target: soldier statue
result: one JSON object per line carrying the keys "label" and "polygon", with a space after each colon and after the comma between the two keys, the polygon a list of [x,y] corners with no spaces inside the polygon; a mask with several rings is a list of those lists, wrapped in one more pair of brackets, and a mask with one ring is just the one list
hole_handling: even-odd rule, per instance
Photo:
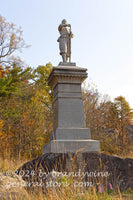
{"label": "soldier statue", "polygon": [[60,54],[62,56],[63,62],[67,62],[67,61],[69,57],[69,62],[71,62],[71,38],[73,38],[73,35],[71,31],[71,25],[66,23],[68,22],[66,21],[64,18],[58,28],[59,32],[60,32],[60,36],[57,41],[59,42]]}

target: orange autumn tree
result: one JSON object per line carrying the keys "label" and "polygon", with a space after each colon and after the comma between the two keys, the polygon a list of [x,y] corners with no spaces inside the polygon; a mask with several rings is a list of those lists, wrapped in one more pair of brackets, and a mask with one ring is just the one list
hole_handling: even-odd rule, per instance
{"label": "orange autumn tree", "polygon": [[120,96],[116,97],[112,102],[107,95],[103,97],[98,91],[96,87],[91,86],[87,88],[85,86],[83,89],[83,97],[84,109],[86,121],[86,125],[91,131],[92,138],[95,139],[100,140],[101,151],[104,151],[105,153],[121,155],[128,155],[128,153],[132,152],[132,141],[130,137],[129,126],[131,122],[131,109],[129,105],[129,104],[124,97]]}
{"label": "orange autumn tree", "polygon": [[0,83],[2,83],[0,89],[0,102],[1,130],[0,135],[1,133],[0,141],[3,148],[2,148],[0,153],[3,157],[7,157],[8,154],[12,157],[35,157],[41,154],[42,147],[48,140],[49,133],[52,129],[52,96],[51,89],[47,84],[47,78],[52,68],[52,64],[48,64],[45,66],[40,66],[34,70],[28,67],[24,69],[20,66],[15,65],[10,69],[8,74],[6,74],[4,78],[0,76]]}

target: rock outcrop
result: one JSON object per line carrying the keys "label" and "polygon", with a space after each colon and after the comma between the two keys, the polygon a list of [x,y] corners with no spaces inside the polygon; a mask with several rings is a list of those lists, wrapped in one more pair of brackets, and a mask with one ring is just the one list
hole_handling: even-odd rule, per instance
{"label": "rock outcrop", "polygon": [[[60,154],[55,154],[51,153],[49,154],[45,154],[33,160],[26,163],[18,169],[18,174],[23,176],[21,177],[27,182],[28,188],[29,186],[36,187],[46,187],[48,184],[48,177],[52,175],[53,169],[58,175],[55,177],[62,176],[61,181],[63,177],[71,179],[76,180],[76,178],[80,179],[80,184],[82,184],[81,182],[91,183],[96,186],[102,183],[106,187],[110,182],[114,189],[118,189],[118,186],[121,191],[129,189],[129,188],[133,190],[133,159],[128,158],[124,159],[116,156],[107,155],[102,153],[92,153],[72,154],[68,153]],[[85,185],[86,187],[90,185]]]}

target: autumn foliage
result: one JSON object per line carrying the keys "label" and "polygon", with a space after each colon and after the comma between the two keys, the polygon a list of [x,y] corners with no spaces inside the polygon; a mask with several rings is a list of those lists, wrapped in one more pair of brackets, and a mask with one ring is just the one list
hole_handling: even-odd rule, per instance
{"label": "autumn foliage", "polygon": [[34,70],[28,67],[29,68],[22,69],[21,67],[14,65],[10,70],[9,68],[8,73],[5,72],[1,74],[0,79],[0,125],[0,139],[1,147],[0,152],[4,158],[9,155],[13,157],[32,157],[36,156],[40,154],[42,149],[42,145],[46,143],[49,138],[49,134],[52,130],[52,94],[51,90],[46,81],[49,74],[52,68],[52,64],[48,64],[45,66],[39,66]]}
{"label": "autumn foliage", "polygon": [[100,140],[101,147],[101,151],[105,152],[109,154],[115,154],[119,155],[124,156],[132,155],[133,149],[133,128],[132,124],[133,116],[129,104],[123,96],[120,96],[116,97],[112,102],[110,99],[106,94],[106,96],[102,96],[95,87],[89,87],[88,89],[84,88],[83,92],[83,96],[84,108],[86,120],[86,126],[90,128],[92,136],[95,139]]}
{"label": "autumn foliage", "polygon": [[[7,22],[6,19],[0,16],[0,156],[4,158],[34,158],[42,154],[42,146],[47,143],[49,139],[49,135],[52,131],[52,104],[53,96],[51,88],[47,85],[47,79],[52,69],[52,64],[48,64],[45,66],[39,66],[34,69],[24,64],[19,57],[14,57],[14,53],[26,46],[22,36],[22,32],[21,28],[18,28],[12,23]],[[133,115],[130,106],[124,97],[120,96],[111,101],[105,96],[103,99],[97,89],[84,87],[83,90],[83,98],[86,126],[90,128],[92,136],[92,138],[100,140],[101,148],[105,153],[121,155],[126,155],[130,152],[133,152],[132,145],[133,140],[130,136],[133,131],[129,130],[129,126],[133,120]]]}

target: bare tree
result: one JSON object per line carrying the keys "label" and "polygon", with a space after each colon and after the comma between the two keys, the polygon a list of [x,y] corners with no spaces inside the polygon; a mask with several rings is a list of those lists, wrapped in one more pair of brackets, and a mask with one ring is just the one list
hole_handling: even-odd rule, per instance
{"label": "bare tree", "polygon": [[2,65],[9,64],[11,61],[11,57],[15,51],[20,50],[21,52],[22,48],[27,47],[24,40],[22,36],[23,30],[22,32],[21,27],[17,28],[15,24],[7,22],[5,18],[0,15],[0,65]]}

